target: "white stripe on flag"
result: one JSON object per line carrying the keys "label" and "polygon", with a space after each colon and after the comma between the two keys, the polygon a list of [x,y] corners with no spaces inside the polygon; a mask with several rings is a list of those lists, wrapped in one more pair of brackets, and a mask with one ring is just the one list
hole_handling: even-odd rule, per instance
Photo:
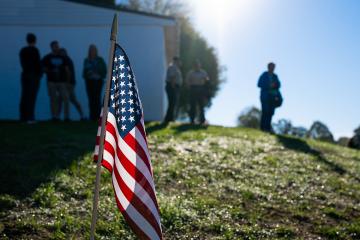
{"label": "white stripe on flag", "polygon": [[149,238],[153,240],[160,239],[157,233],[144,217],[136,210],[126,198],[120,188],[116,180],[114,173],[113,174],[113,178],[112,176],[113,184],[116,194],[116,196],[118,200],[127,213],[128,215],[133,221]]}
{"label": "white stripe on flag", "polygon": [[144,190],[142,186],[136,182],[136,181],[127,171],[120,162],[117,156],[115,158],[115,165],[119,174],[125,183],[131,191],[135,193],[138,198],[150,209],[157,221],[160,226],[160,219],[159,214],[157,208],[154,203],[152,198],[149,195],[146,190]]}

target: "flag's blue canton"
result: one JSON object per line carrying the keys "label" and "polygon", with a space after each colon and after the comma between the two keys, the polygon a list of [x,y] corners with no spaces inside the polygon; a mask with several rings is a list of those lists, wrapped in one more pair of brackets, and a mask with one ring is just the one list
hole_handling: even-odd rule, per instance
{"label": "flag's blue canton", "polygon": [[119,133],[122,138],[130,131],[140,122],[142,115],[142,110],[141,103],[139,97],[134,75],[127,56],[124,50],[120,46],[116,44],[113,62],[112,77],[110,95],[109,107],[109,111],[115,116]]}

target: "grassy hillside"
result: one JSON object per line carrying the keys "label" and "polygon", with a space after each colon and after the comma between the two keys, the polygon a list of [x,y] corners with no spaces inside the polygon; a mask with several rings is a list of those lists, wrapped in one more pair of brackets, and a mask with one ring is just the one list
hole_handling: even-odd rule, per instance
{"label": "grassy hillside", "polygon": [[[252,129],[214,127],[203,128],[186,125],[171,125],[165,128],[156,123],[150,123],[148,127],[149,141],[164,232],[166,239],[360,239],[360,152],[325,143],[265,134]],[[95,138],[96,128],[95,123],[42,123],[31,125],[8,122],[0,122],[1,141],[0,188],[0,239],[88,239],[93,186],[95,175],[95,164],[90,160]],[[101,182],[99,221],[97,227],[97,239],[135,239],[116,208],[109,173],[103,171]]]}

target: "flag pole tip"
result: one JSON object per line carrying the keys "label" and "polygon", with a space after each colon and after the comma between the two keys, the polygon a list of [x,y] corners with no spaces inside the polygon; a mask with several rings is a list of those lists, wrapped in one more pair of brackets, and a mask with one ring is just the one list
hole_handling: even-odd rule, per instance
{"label": "flag pole tip", "polygon": [[118,24],[117,15],[115,12],[113,19],[111,31],[111,35],[110,40],[114,40],[115,42],[116,38],[118,29]]}

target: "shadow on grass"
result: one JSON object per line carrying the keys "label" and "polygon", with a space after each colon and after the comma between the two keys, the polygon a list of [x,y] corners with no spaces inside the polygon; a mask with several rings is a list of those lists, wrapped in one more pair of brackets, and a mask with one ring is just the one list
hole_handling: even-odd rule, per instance
{"label": "shadow on grass", "polygon": [[[177,124],[175,125],[171,124],[169,129],[173,130],[175,135],[180,134],[184,132],[189,131],[205,130],[209,127],[205,125],[204,125],[185,123],[183,124]],[[153,124],[150,124],[152,125],[146,127],[146,133],[150,135],[155,132],[158,131],[162,130],[168,127],[169,125],[169,123],[157,123]]]}
{"label": "shadow on grass", "polygon": [[92,122],[81,122],[59,123],[42,122],[30,125],[17,122],[8,122],[0,122],[0,133],[2,137],[0,140],[1,149],[0,150],[1,157],[0,162],[0,195],[7,194],[20,199],[31,195],[38,186],[43,183],[48,181],[53,175],[57,171],[68,168],[74,161],[78,161],[87,153],[91,152],[95,144],[96,130],[96,123]]}
{"label": "shadow on grass", "polygon": [[[348,173],[343,167],[325,158],[322,152],[310,147],[307,142],[301,139],[294,138],[281,135],[277,135],[277,137],[279,141],[285,148],[293,150],[299,152],[313,155],[316,159],[318,161],[325,164],[326,165],[333,171],[341,175]],[[353,177],[358,181],[360,181],[360,179],[357,177],[350,174]]]}
{"label": "shadow on grass", "polygon": [[205,125],[194,124],[188,123],[187,124],[183,124],[175,126],[172,128],[175,130],[175,134],[179,134],[188,131],[192,131],[205,130],[209,127]]}
{"label": "shadow on grass", "polygon": [[151,134],[154,132],[161,130],[167,127],[169,125],[166,123],[156,123],[152,125],[146,127],[146,133],[150,135]]}

